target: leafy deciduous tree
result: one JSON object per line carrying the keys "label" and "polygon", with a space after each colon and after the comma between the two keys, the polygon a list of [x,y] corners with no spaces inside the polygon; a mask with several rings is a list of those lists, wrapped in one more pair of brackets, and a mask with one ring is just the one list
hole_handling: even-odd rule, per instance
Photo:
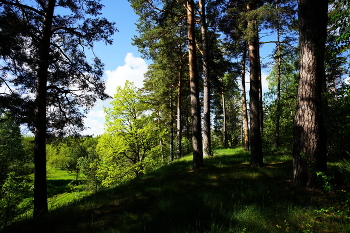
{"label": "leafy deciduous tree", "polygon": [[102,180],[102,185],[109,186],[119,182],[145,173],[145,171],[159,162],[160,152],[159,138],[163,137],[165,132],[158,128],[156,122],[154,113],[150,105],[146,100],[144,95],[130,82],[126,81],[124,88],[118,87],[113,99],[111,108],[106,109],[106,133],[102,135],[98,142],[97,149],[100,156],[100,164],[98,170],[98,175]]}

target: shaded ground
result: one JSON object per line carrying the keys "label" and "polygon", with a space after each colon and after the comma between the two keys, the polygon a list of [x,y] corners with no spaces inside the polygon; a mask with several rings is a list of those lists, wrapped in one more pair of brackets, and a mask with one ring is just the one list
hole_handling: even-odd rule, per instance
{"label": "shaded ground", "polygon": [[191,161],[179,161],[161,168],[154,172],[110,190],[105,191],[83,199],[72,205],[52,211],[50,215],[19,224],[8,232],[167,232],[304,232],[350,232],[350,224],[348,218],[332,216],[327,212],[321,210],[326,209],[332,201],[325,198],[324,193],[319,190],[299,189],[291,184],[292,165],[290,160],[281,158],[269,159],[265,167],[259,168],[251,168],[248,164],[248,155],[239,150],[232,150],[205,160],[206,167],[196,171],[191,169]]}

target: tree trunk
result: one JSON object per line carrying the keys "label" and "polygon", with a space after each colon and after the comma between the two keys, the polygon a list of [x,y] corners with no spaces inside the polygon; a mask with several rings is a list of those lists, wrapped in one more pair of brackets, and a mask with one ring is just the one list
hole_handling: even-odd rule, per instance
{"label": "tree trunk", "polygon": [[[280,105],[281,85],[281,55],[280,36],[280,28],[278,24],[277,27],[277,72],[277,88],[276,107],[276,123],[275,136],[276,134],[275,143],[275,147],[278,148],[280,147],[280,117],[281,115],[280,110],[281,112]],[[278,4],[276,7],[278,8]]]}
{"label": "tree trunk", "polygon": [[258,44],[257,50],[258,74],[259,93],[259,112],[260,130],[260,135],[261,139],[263,137],[264,121],[263,105],[263,101],[262,96],[263,96],[262,89],[262,81],[261,70],[260,53],[259,40],[258,29],[256,29],[257,44]]}
{"label": "tree trunk", "polygon": [[51,31],[55,4],[56,0],[49,0],[46,5],[41,39],[40,45],[39,60],[36,83],[36,93],[35,102],[36,108],[35,110],[34,155],[34,210],[33,214],[36,216],[48,212],[47,195],[46,170],[46,128],[47,130],[46,121],[46,107],[47,85],[49,61]]}
{"label": "tree trunk", "polygon": [[322,105],[322,85],[325,79],[324,62],[325,43],[327,35],[326,29],[327,27],[327,22],[328,0],[298,0],[300,43],[300,77],[298,91],[298,100],[296,114],[294,120],[293,166],[293,174],[294,172],[293,182],[297,185],[301,185],[316,186],[316,171],[327,172],[326,145],[326,138],[323,120]]}
{"label": "tree trunk", "polygon": [[[163,145],[163,141],[161,137],[160,136],[159,142],[160,150],[162,161],[163,165],[164,164],[164,160]],[[157,119],[159,129],[160,128],[159,132],[163,131],[161,129],[160,117],[160,113],[158,110],[157,115]]]}
{"label": "tree trunk", "polygon": [[170,89],[170,162],[173,162],[174,160],[174,124],[173,107],[173,92],[172,87]]}
{"label": "tree trunk", "polygon": [[210,79],[208,69],[207,43],[207,32],[205,10],[205,0],[199,0],[199,4],[201,15],[201,29],[203,53],[203,78],[204,76],[203,84],[204,90],[203,103],[203,140],[203,156],[208,158],[211,154],[211,137],[210,110]]}
{"label": "tree trunk", "polygon": [[242,106],[243,124],[244,138],[243,142],[244,146],[244,150],[247,151],[249,150],[249,130],[248,123],[247,104],[246,98],[245,79],[246,59],[247,49],[247,45],[248,44],[244,43],[243,53],[242,60],[242,81],[241,85],[242,89]]}
{"label": "tree trunk", "polygon": [[[250,139],[251,155],[250,162],[251,166],[263,166],[262,142],[261,138],[260,125],[260,111],[259,82],[259,54],[258,52],[259,46],[257,34],[258,28],[256,20],[248,20],[248,28],[254,31],[250,34],[252,35],[248,42],[248,46],[250,65]],[[254,10],[256,7],[254,3],[251,2],[247,4],[247,11]]]}
{"label": "tree trunk", "polygon": [[195,9],[193,0],[187,0],[187,13],[188,35],[189,59],[189,66],[191,101],[191,107],[192,129],[192,133],[193,155],[193,166],[195,170],[203,166],[203,150],[201,128],[201,123],[200,108],[199,95],[197,61],[196,54],[195,29],[195,24],[194,13]]}
{"label": "tree trunk", "polygon": [[226,128],[227,124],[226,115],[226,111],[225,94],[223,89],[222,92],[222,101],[223,117],[223,145],[226,149],[228,147],[228,143],[227,130],[227,126]]}
{"label": "tree trunk", "polygon": [[177,103],[177,157],[178,159],[181,158],[182,154],[182,146],[181,142],[182,138],[182,133],[181,114],[181,104],[182,86],[182,66],[180,66],[179,74],[178,79],[178,84]]}

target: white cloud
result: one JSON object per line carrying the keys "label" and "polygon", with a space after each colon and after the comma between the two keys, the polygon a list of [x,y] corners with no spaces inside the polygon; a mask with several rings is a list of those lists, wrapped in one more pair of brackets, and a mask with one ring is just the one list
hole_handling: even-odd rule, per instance
{"label": "white cloud", "polygon": [[104,113],[103,109],[99,109],[96,107],[97,109],[94,111],[90,111],[88,114],[89,117],[94,118],[104,118],[105,116],[105,111]]}
{"label": "white cloud", "polygon": [[125,61],[125,65],[117,67],[117,69],[112,71],[108,70],[106,72],[107,79],[106,80],[106,93],[112,96],[115,94],[116,87],[119,86],[124,86],[125,81],[128,80],[132,82],[134,82],[135,86],[141,88],[143,85],[144,74],[147,70],[147,68],[148,68],[146,63],[142,58],[134,57],[132,53],[128,53],[125,58],[124,61]]}
{"label": "white cloud", "polygon": [[84,121],[85,126],[88,127],[88,128],[81,133],[84,135],[91,135],[95,136],[102,135],[104,132],[104,126],[103,122],[104,118],[100,119],[101,118],[93,118],[89,116],[87,116],[87,117]]}
{"label": "white cloud", "polygon": [[[147,64],[143,59],[138,57],[134,57],[132,53],[127,53],[127,54],[124,60],[125,64],[123,66],[119,66],[113,71],[108,70],[105,72],[106,76],[106,93],[113,97],[117,86],[124,86],[125,81],[128,80],[134,82],[135,86],[141,88],[143,85],[144,74],[147,70]],[[105,115],[103,107],[110,107],[110,99],[105,101],[98,101],[93,109],[88,113],[86,118],[84,121],[84,125],[88,128],[81,133],[84,135],[92,135],[96,136],[104,133],[104,123]]]}

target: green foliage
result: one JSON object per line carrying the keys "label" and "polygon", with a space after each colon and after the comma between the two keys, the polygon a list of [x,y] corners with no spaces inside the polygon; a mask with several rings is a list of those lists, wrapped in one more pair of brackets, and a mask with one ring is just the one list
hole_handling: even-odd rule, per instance
{"label": "green foliage", "polygon": [[[236,146],[239,142],[239,137],[241,129],[241,97],[238,88],[237,80],[238,74],[236,73],[226,73],[223,77],[219,78],[219,84],[215,93],[212,98],[213,99],[212,110],[214,116],[212,136],[213,140],[214,146],[222,146],[226,144],[229,146]],[[224,118],[223,114],[225,114],[226,120],[226,134],[224,137],[223,127],[224,129]],[[226,137],[226,142],[223,141]],[[225,106],[225,109],[222,108]]]}
{"label": "green foliage", "polygon": [[350,1],[348,0],[334,0],[332,1],[331,2],[331,10],[329,16],[330,20],[330,27],[331,31],[330,34],[335,35],[337,44],[337,49],[341,51],[344,51],[350,48],[350,28],[349,24],[350,16]]}
{"label": "green foliage", "polygon": [[22,167],[23,175],[28,175],[32,173],[34,169],[34,162],[33,164],[34,158],[34,137],[32,136],[22,136],[22,144],[24,152],[24,156],[25,156],[24,160],[25,162]]}
{"label": "green foliage", "polygon": [[100,157],[97,152],[97,145],[99,138],[85,138],[82,144],[82,145],[85,149],[87,154],[83,157],[79,157],[77,162],[77,166],[81,173],[85,175],[86,190],[90,191],[97,192],[101,186],[101,182],[102,183],[97,174],[98,168],[100,164]]}
{"label": "green foliage", "polygon": [[185,137],[182,137],[181,142],[182,146],[183,154],[186,155],[192,152],[192,141]]}
{"label": "green foliage", "polygon": [[11,118],[6,115],[0,115],[0,159],[1,163],[0,168],[0,184],[1,186],[9,173],[12,172],[21,173],[24,163],[25,165],[26,159],[25,154],[22,143],[22,138],[20,132],[20,128],[18,124]]}
{"label": "green foliage", "polygon": [[333,190],[334,188],[334,186],[331,181],[332,179],[332,177],[326,175],[324,172],[316,171],[316,175],[318,179],[318,182],[323,189],[324,191],[329,192]]}
{"label": "green foliage", "polygon": [[281,46],[281,53],[283,54],[280,72],[281,70],[280,85],[280,100],[277,99],[278,75],[278,67],[276,63],[267,78],[269,90],[268,92],[264,94],[264,136],[263,134],[264,140],[265,148],[272,148],[276,143],[276,130],[277,120],[279,123],[279,140],[280,144],[278,149],[285,148],[291,151],[293,138],[293,122],[296,106],[296,100],[299,76],[299,71],[297,62],[298,60],[297,50],[294,48],[286,46]]}
{"label": "green foliage", "polygon": [[24,180],[20,182],[16,178],[14,172],[10,172],[0,191],[0,230],[5,227],[11,222],[15,219],[29,210],[32,206],[32,199],[28,197],[32,191],[31,185]]}
{"label": "green foliage", "polygon": [[349,187],[350,185],[350,160],[346,158],[343,158],[339,165],[339,170],[343,176],[345,182]]}
{"label": "green foliage", "polygon": [[51,144],[47,144],[46,146],[47,160],[48,165],[52,167],[56,167],[62,169],[62,170],[73,171],[77,171],[77,167],[76,165],[77,161],[80,156],[79,152],[79,148],[77,149],[74,145],[70,146],[63,142],[57,145]]}
{"label": "green foliage", "polygon": [[66,158],[64,157],[59,157],[57,151],[58,153],[58,149],[57,146],[51,144],[47,144],[46,146],[47,164],[52,167],[57,167],[63,169],[65,166],[65,162]]}
{"label": "green foliage", "polygon": [[[87,56],[87,51],[92,51],[95,42],[113,43],[111,37],[117,30],[113,23],[100,15],[103,7],[99,0],[89,1],[72,0],[68,1],[28,1],[19,3],[11,0],[2,3],[0,7],[1,16],[0,33],[1,41],[7,41],[0,44],[0,58],[2,65],[0,86],[9,86],[11,91],[0,94],[0,109],[7,109],[21,121],[28,124],[33,131],[37,122],[34,117],[35,100],[35,94],[38,89],[36,85],[39,77],[38,70],[44,70],[44,80],[39,81],[45,86],[46,98],[45,104],[48,106],[46,111],[47,121],[46,125],[49,133],[69,134],[83,128],[83,122],[84,110],[90,109],[98,99],[105,99],[109,96],[104,93],[105,85],[102,80],[104,64],[96,57],[88,61]],[[43,15],[47,14],[47,3],[57,3],[53,6],[55,14],[52,18],[52,28],[48,29],[49,33],[45,35],[42,29],[45,23]],[[45,51],[48,56],[44,63],[47,62],[47,67],[43,66],[43,62],[39,59],[43,57],[42,49],[44,45],[43,37],[49,40],[49,44]],[[59,34],[59,39],[55,37]]]}
{"label": "green foliage", "polygon": [[[54,142],[46,145],[47,159],[47,164],[49,165],[49,169],[60,169],[75,174],[75,183],[81,184],[87,191],[91,191],[96,192],[99,188],[101,186],[101,182],[97,178],[97,166],[99,159],[99,157],[96,152],[96,145],[99,138],[85,137],[79,138],[73,137],[69,137],[64,139],[59,142]],[[79,179],[80,174],[84,175]]]}
{"label": "green foliage", "polygon": [[326,113],[325,124],[327,132],[328,148],[329,154],[329,158],[332,159],[342,158],[347,156],[347,151],[350,151],[350,146],[347,139],[350,137],[350,120],[349,116],[350,112],[350,105],[349,86],[342,82],[338,88],[336,88],[336,92],[325,97],[328,101],[328,105],[326,108]]}
{"label": "green foliage", "polygon": [[102,181],[102,185],[107,187],[112,185],[142,174],[146,171],[160,163],[161,149],[159,142],[165,131],[158,127],[156,117],[153,113],[150,105],[146,100],[144,95],[130,82],[126,81],[124,88],[118,87],[113,99],[111,108],[106,109],[106,133],[102,135],[98,142],[97,149],[100,159],[98,167],[97,175]]}

